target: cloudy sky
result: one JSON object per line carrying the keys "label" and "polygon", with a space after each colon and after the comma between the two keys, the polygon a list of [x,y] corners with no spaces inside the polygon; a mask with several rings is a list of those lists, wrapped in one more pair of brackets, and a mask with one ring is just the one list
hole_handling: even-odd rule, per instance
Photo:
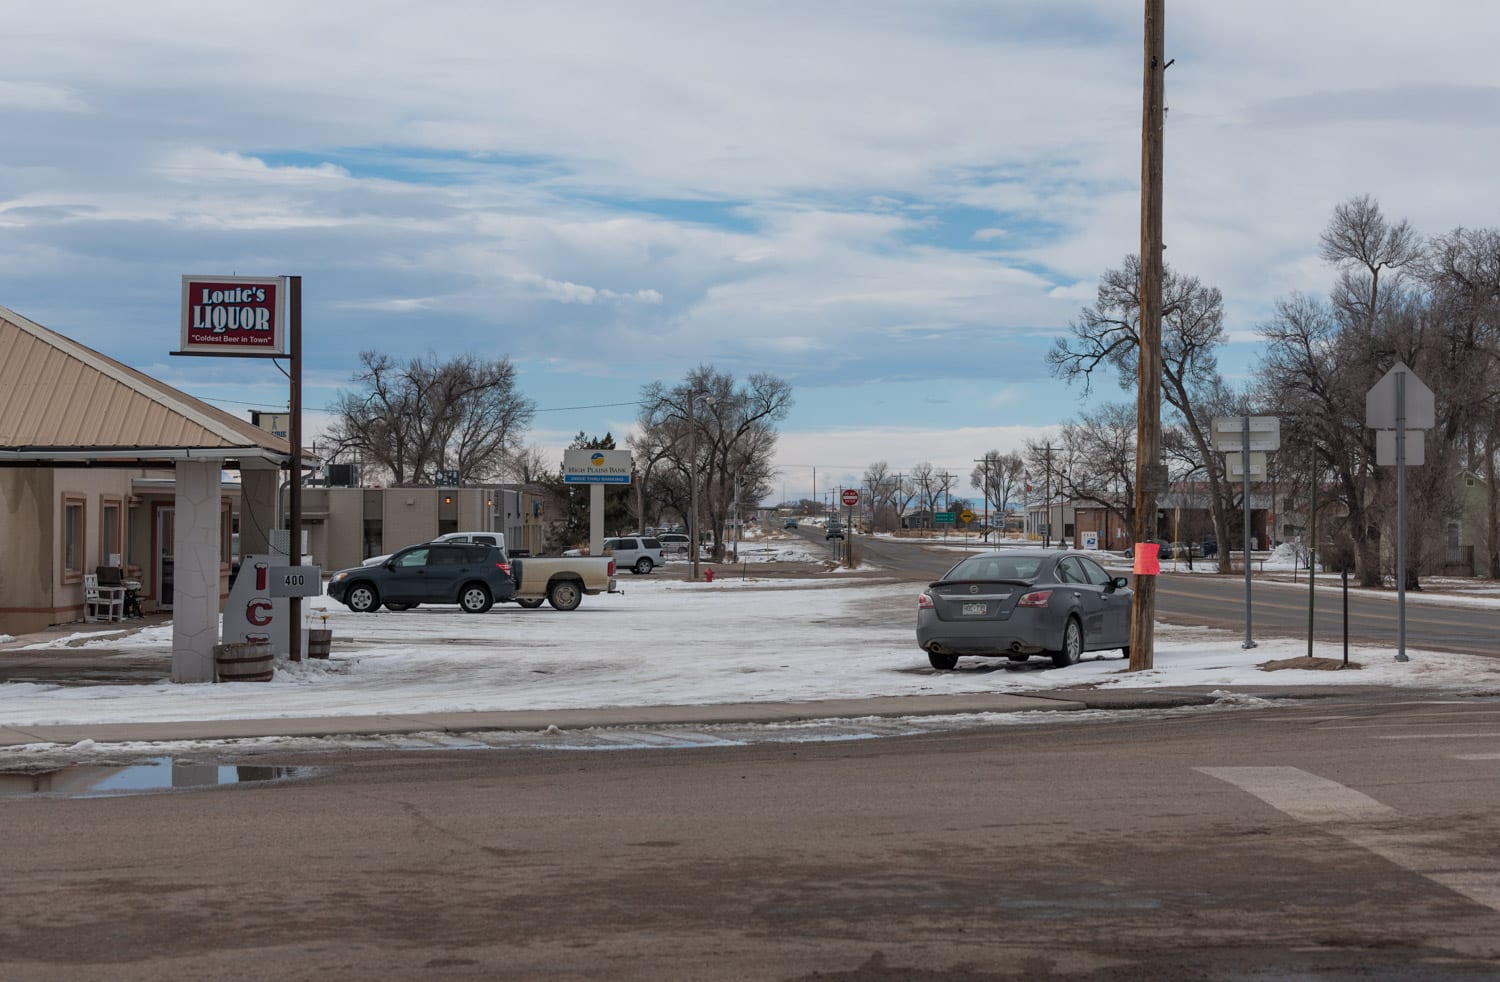
{"label": "cloudy sky", "polygon": [[[555,450],[578,432],[628,434],[642,386],[709,364],[740,377],[766,370],[791,381],[796,401],[780,442],[783,489],[791,497],[852,480],[875,459],[901,471],[922,460],[965,474],[985,449],[1013,450],[1079,412],[1083,394],[1049,377],[1043,354],[1092,296],[1101,272],[1138,248],[1142,3],[1124,0],[555,2],[68,0],[10,11],[0,84],[0,303],[234,412],[284,407],[285,381],[267,361],[174,357],[182,273],[304,276],[308,407],[323,407],[349,379],[360,351],[510,356],[539,411],[527,443]],[[1231,377],[1253,369],[1256,327],[1279,295],[1327,291],[1333,272],[1317,259],[1317,237],[1336,203],[1365,192],[1425,233],[1499,224],[1493,174],[1500,105],[1500,7],[1467,0],[1332,2],[1169,4],[1165,217],[1168,262],[1223,289],[1233,341],[1222,362]],[[1134,399],[1109,385],[1092,399]]]}

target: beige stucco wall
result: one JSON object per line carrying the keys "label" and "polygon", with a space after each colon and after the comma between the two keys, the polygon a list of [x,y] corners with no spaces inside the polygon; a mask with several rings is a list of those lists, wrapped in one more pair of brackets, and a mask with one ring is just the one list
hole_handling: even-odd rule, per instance
{"label": "beige stucco wall", "polygon": [[[17,634],[39,630],[49,625],[81,619],[84,608],[81,575],[107,563],[109,551],[119,552],[124,562],[130,515],[131,482],[140,470],[92,469],[4,468],[0,470],[0,633]],[[79,571],[71,574],[63,568],[65,500],[81,499],[84,514]],[[106,499],[119,507],[119,531],[112,545],[102,542],[103,512]]]}
{"label": "beige stucco wall", "polygon": [[2,468],[0,472],[0,634],[20,634],[40,629],[52,623],[54,570],[57,560],[50,544],[53,540],[52,529],[53,472],[47,469],[31,468]]}
{"label": "beige stucco wall", "polygon": [[314,549],[314,554],[326,572],[357,566],[365,558],[362,553],[365,490],[360,488],[327,488],[304,490],[304,495],[315,495],[322,503],[325,514],[319,536],[321,544]]}
{"label": "beige stucco wall", "polygon": [[383,497],[382,526],[383,552],[391,552],[409,545],[430,540],[437,535],[439,492],[429,488],[395,488],[386,490]]}

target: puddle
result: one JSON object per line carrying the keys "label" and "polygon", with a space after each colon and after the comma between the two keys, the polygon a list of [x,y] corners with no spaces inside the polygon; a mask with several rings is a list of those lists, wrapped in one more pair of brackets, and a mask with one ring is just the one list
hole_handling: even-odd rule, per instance
{"label": "puddle", "polygon": [[177,761],[170,757],[160,757],[129,764],[80,764],[48,769],[0,771],[0,798],[35,796],[86,798],[148,793],[290,779],[307,775],[312,769],[304,766],[226,765]]}

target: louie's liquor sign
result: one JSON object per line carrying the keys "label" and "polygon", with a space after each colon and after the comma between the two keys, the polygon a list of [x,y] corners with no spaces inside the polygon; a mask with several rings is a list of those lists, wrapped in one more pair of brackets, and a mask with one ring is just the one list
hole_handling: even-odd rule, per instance
{"label": "louie's liquor sign", "polygon": [[285,356],[285,277],[196,276],[184,275],[182,282],[182,318],[180,354],[244,355],[268,357]]}

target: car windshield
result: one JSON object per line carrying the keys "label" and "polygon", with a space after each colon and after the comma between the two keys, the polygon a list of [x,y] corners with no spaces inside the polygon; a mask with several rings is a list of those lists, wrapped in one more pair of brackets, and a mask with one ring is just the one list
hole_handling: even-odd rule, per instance
{"label": "car windshield", "polygon": [[950,580],[1033,580],[1042,564],[1040,557],[1022,556],[975,556],[964,560],[949,571],[944,578]]}

